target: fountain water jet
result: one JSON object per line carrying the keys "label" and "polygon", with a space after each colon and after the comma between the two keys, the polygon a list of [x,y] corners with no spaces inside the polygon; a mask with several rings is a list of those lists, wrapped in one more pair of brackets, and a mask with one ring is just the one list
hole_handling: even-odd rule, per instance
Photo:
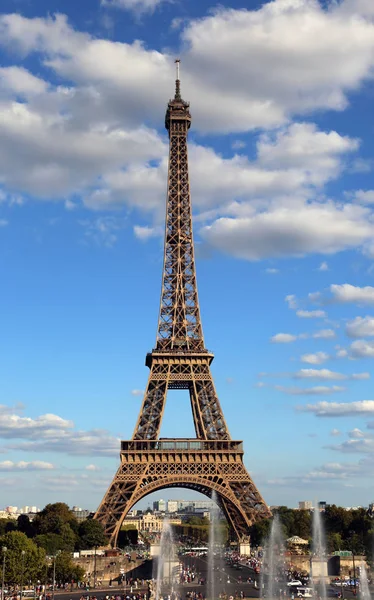
{"label": "fountain water jet", "polygon": [[157,571],[155,596],[156,600],[160,600],[161,596],[161,591],[163,583],[166,581],[169,587],[172,588],[174,580],[174,572],[175,568],[178,564],[174,543],[172,529],[169,521],[165,518],[163,525],[160,541],[160,545],[157,563]]}
{"label": "fountain water jet", "polygon": [[215,592],[215,576],[214,569],[215,563],[214,556],[215,548],[217,544],[218,540],[218,534],[217,527],[219,519],[219,510],[217,504],[217,496],[215,491],[213,490],[212,494],[211,499],[216,505],[211,511],[210,515],[209,534],[208,557],[208,580],[209,600],[215,600],[216,597]]}
{"label": "fountain water jet", "polygon": [[365,563],[361,561],[360,568],[360,595],[362,600],[371,600],[371,596],[368,583],[368,578]]}
{"label": "fountain water jet", "polygon": [[[281,593],[286,589],[287,585],[285,576],[284,537],[278,515],[274,517],[272,524],[269,537],[265,545],[264,554],[264,569],[261,569],[261,595],[271,599],[280,597]],[[265,581],[263,573],[266,569],[267,578]]]}
{"label": "fountain water jet", "polygon": [[316,507],[313,513],[313,530],[312,534],[313,540],[312,548],[311,567],[310,572],[313,591],[315,596],[319,596],[322,600],[326,600],[327,597],[326,582],[328,574],[327,565],[327,561],[324,532],[320,510]]}

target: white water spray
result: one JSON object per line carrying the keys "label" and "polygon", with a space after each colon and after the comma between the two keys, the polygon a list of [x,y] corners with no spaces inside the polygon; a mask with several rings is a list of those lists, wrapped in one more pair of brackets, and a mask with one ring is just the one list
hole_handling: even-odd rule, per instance
{"label": "white water spray", "polygon": [[313,513],[313,539],[311,565],[311,575],[313,592],[315,596],[319,596],[322,600],[326,600],[327,596],[326,584],[327,574],[327,561],[324,532],[320,510],[316,506]]}
{"label": "white water spray", "polygon": [[175,560],[175,550],[172,529],[169,521],[165,518],[163,525],[160,542],[160,549],[157,564],[156,595],[156,600],[160,600],[161,596],[161,591],[163,583],[166,582],[168,587],[172,587],[173,581],[173,564]]}
{"label": "white water spray", "polygon": [[274,517],[272,524],[269,538],[265,544],[264,557],[264,564],[267,575],[265,580],[263,573],[264,569],[261,570],[261,595],[271,599],[275,598],[279,598],[281,594],[287,587],[285,575],[284,538],[278,515]]}
{"label": "white water spray", "polygon": [[214,570],[215,564],[215,558],[214,554],[218,540],[218,534],[217,527],[219,520],[219,510],[217,504],[217,496],[215,491],[213,489],[211,500],[217,505],[210,511],[209,537],[208,556],[208,588],[209,600],[216,600],[215,579],[215,574]]}
{"label": "white water spray", "polygon": [[367,572],[366,567],[364,562],[361,562],[360,567],[360,595],[362,600],[371,600],[371,596],[369,588]]}

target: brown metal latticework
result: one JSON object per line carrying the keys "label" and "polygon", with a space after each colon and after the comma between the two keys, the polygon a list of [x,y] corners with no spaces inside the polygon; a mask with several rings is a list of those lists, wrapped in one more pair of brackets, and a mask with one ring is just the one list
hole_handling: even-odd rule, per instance
{"label": "brown metal latticework", "polygon": [[[210,367],[213,356],[205,347],[201,323],[196,280],[188,167],[187,134],[191,124],[190,105],[181,98],[179,76],[179,61],[175,96],[168,104],[165,122],[170,142],[163,278],[156,347],[146,356],[146,364],[150,369],[149,380],[132,440],[121,442],[121,464],[94,517],[102,522],[111,544],[115,544],[124,517],[135,503],[153,491],[169,487],[186,487],[210,496],[214,489],[231,528],[238,539],[245,539],[250,525],[260,518],[269,516],[270,512],[244,466],[242,443],[231,439],[215,389]],[[188,389],[197,439],[158,439],[168,389]]]}

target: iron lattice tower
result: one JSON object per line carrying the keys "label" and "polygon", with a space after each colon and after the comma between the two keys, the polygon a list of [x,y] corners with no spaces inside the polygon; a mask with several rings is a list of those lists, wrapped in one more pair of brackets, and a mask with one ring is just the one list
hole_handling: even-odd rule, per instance
{"label": "iron lattice tower", "polygon": [[[135,503],[153,491],[169,487],[188,487],[211,497],[213,489],[234,535],[240,540],[246,539],[249,526],[255,521],[271,514],[244,465],[242,442],[231,440],[211,374],[210,365],[214,357],[205,347],[200,316],[196,279],[188,166],[187,134],[191,124],[190,105],[181,98],[178,60],[175,96],[168,104],[164,123],[169,134],[169,161],[163,275],[156,347],[146,357],[146,365],[151,369],[138,420],[131,441],[121,441],[120,465],[94,517],[102,523],[111,544],[115,544],[123,519]],[[160,439],[159,435],[168,389],[185,389],[189,391],[196,437],[192,439]]]}

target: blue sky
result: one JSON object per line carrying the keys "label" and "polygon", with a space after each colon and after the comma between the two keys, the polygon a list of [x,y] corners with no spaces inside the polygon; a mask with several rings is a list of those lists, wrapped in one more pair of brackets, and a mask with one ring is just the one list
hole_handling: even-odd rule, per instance
{"label": "blue sky", "polygon": [[[132,436],[147,379],[144,358],[155,342],[162,264],[162,236],[167,170],[167,137],[162,125],[166,104],[174,89],[174,57],[181,57],[182,95],[191,102],[192,123],[189,151],[199,291],[206,345],[217,355],[211,369],[232,437],[245,441],[245,462],[267,503],[294,506],[302,499],[321,499],[349,506],[366,505],[373,500],[374,448],[374,403],[371,378],[374,353],[374,153],[373,140],[374,8],[371,0],[342,0],[332,3],[315,0],[276,0],[264,3],[146,0],[63,0],[3,0],[0,17],[0,452],[0,505],[38,505],[61,500],[95,510],[117,467],[119,440]],[[178,437],[194,435],[188,399],[184,392],[170,392],[161,435]],[[170,490],[157,495],[165,498],[186,497],[186,491]]]}

